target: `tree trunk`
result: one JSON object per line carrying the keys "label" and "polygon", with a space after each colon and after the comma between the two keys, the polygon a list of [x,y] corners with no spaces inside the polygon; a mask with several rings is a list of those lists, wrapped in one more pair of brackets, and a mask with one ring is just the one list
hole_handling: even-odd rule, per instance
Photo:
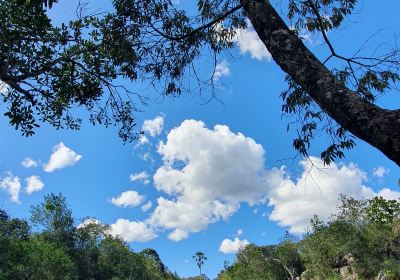
{"label": "tree trunk", "polygon": [[324,111],[339,124],[354,135],[375,147],[400,166],[400,110],[391,110],[383,109],[363,99],[356,93],[348,88],[340,81],[308,50],[301,40],[291,31],[277,12],[267,0],[240,0],[246,14],[258,35],[269,51],[277,64],[303,88],[320,107]]}

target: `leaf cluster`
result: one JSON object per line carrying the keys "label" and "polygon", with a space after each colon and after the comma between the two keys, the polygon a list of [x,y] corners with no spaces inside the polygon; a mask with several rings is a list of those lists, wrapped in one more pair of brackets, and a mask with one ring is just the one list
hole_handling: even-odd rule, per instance
{"label": "leaf cluster", "polygon": [[147,249],[139,253],[134,253],[122,239],[110,235],[108,226],[90,219],[78,226],[75,226],[75,221],[63,195],[50,194],[45,197],[44,201],[39,205],[32,207],[31,223],[18,219],[11,219],[5,211],[0,210],[0,279],[121,279],[166,280],[180,279],[177,275],[170,272],[160,259],[156,251]]}
{"label": "leaf cluster", "polygon": [[323,222],[316,215],[311,221],[311,229],[300,242],[287,233],[279,244],[267,246],[258,246],[250,244],[237,253],[235,262],[231,264],[226,264],[224,269],[219,273],[217,280],[246,279],[273,279],[277,280],[284,279],[317,279],[377,279],[381,277],[394,280],[400,278],[400,205],[398,201],[385,199],[378,197],[368,200],[356,200],[342,195],[340,198],[341,204],[337,211],[328,222]]}

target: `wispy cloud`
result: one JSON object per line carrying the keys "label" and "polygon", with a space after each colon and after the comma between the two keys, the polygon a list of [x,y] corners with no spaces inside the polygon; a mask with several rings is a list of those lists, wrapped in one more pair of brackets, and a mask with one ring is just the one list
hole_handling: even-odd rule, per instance
{"label": "wispy cloud", "polygon": [[21,163],[22,166],[26,168],[30,168],[37,167],[38,165],[37,161],[36,161],[33,159],[29,157],[26,157]]}
{"label": "wispy cloud", "polygon": [[151,201],[148,201],[148,202],[142,205],[141,208],[142,212],[147,212],[152,206],[153,205]]}
{"label": "wispy cloud", "polygon": [[213,77],[214,81],[218,81],[221,77],[225,77],[230,75],[230,70],[228,62],[225,60],[222,61],[216,64],[215,69],[214,75]]}
{"label": "wispy cloud", "polygon": [[143,172],[132,174],[131,174],[129,178],[131,182],[132,182],[139,181],[137,180],[143,181],[144,184],[148,184],[150,182],[149,177],[149,176],[146,171],[141,171]]}
{"label": "wispy cloud", "polygon": [[380,166],[376,168],[373,168],[373,173],[372,171],[373,176],[380,178],[382,178],[390,172],[390,170],[385,168],[385,167]]}

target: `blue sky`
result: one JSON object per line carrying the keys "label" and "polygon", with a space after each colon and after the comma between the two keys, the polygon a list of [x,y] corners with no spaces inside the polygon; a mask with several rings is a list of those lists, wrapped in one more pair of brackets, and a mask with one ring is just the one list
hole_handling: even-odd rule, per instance
{"label": "blue sky", "polygon": [[[123,144],[114,128],[94,127],[86,122],[80,131],[56,130],[46,125],[38,129],[33,137],[26,138],[9,126],[5,117],[0,119],[1,136],[0,141],[0,166],[1,170],[0,201],[2,207],[13,217],[28,217],[30,206],[41,202],[45,194],[61,192],[67,199],[76,218],[93,217],[110,225],[113,233],[122,235],[136,252],[148,247],[156,249],[169,268],[182,276],[196,275],[197,269],[191,257],[197,251],[203,251],[208,257],[203,272],[212,277],[223,267],[224,260],[232,261],[237,247],[248,242],[263,245],[277,243],[287,229],[300,237],[313,213],[327,219],[334,210],[340,192],[359,198],[367,198],[378,194],[390,198],[400,197],[400,189],[395,185],[400,175],[398,167],[377,150],[359,140],[355,149],[346,153],[346,158],[326,168],[317,160],[327,136],[317,139],[311,151],[312,159],[316,168],[311,168],[309,161],[298,157],[292,147],[293,130],[286,133],[287,120],[282,118],[280,92],[285,89],[284,75],[257,40],[252,30],[241,31],[241,37],[231,55],[219,57],[218,73],[221,84],[214,92],[222,102],[214,100],[206,104],[196,92],[179,98],[165,98],[161,103],[157,94],[148,92],[152,102],[136,115],[138,127],[146,131],[140,142]],[[371,35],[381,30],[368,44],[384,41],[390,43],[399,32],[397,19],[398,1],[390,0],[379,4],[361,1],[356,13],[341,31],[330,31],[329,35],[337,50],[344,54],[352,54]],[[76,3],[72,1],[63,1],[51,11],[53,19],[59,21],[66,17]],[[306,42],[312,51],[322,58],[326,57],[327,51],[319,36],[313,36]],[[390,108],[400,108],[400,95],[394,93],[394,97],[388,95],[378,100],[378,104]],[[94,10],[105,9],[111,5],[97,6],[91,1],[90,8]],[[3,114],[5,108],[2,103],[0,110]]]}

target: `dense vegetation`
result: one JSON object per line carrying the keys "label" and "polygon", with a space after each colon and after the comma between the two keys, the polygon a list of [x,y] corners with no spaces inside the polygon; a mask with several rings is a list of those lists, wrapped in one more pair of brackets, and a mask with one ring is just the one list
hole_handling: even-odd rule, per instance
{"label": "dense vegetation", "polygon": [[75,221],[64,197],[57,195],[51,194],[46,196],[43,203],[32,208],[30,223],[20,219],[11,219],[4,210],[0,210],[0,279],[115,279],[179,279],[176,275],[171,273],[161,261],[156,251],[151,249],[146,249],[139,253],[133,252],[124,241],[108,234],[107,226],[94,222],[84,223],[76,228]]}
{"label": "dense vegetation", "polygon": [[[251,244],[239,251],[233,264],[226,263],[224,268],[218,275],[218,280],[249,279],[255,280],[262,279],[347,279],[400,279],[400,203],[395,200],[386,200],[380,197],[369,200],[361,201],[342,197],[342,204],[337,213],[327,223],[320,221],[316,216],[311,222],[311,229],[300,242],[287,233],[278,245],[258,246]],[[37,206],[32,207],[30,221],[9,217],[5,211],[0,210],[0,279],[172,279],[181,279],[175,274],[171,273],[163,263],[155,250],[146,249],[138,253],[133,252],[124,241],[109,234],[108,227],[92,219],[77,226],[64,196],[51,194],[44,197],[44,202]],[[194,259],[200,269],[207,257],[201,252],[197,252]],[[187,279],[206,279],[204,275]]]}
{"label": "dense vegetation", "polygon": [[218,280],[245,279],[295,279],[299,277],[305,279],[400,279],[400,202],[393,200],[386,200],[378,197],[364,202],[342,197],[342,204],[337,214],[332,217],[331,221],[324,223],[316,217],[311,221],[311,229],[301,242],[287,234],[278,245],[268,246],[259,246],[251,245],[247,246],[237,254],[235,263],[231,265],[226,265],[224,270],[218,276]]}

